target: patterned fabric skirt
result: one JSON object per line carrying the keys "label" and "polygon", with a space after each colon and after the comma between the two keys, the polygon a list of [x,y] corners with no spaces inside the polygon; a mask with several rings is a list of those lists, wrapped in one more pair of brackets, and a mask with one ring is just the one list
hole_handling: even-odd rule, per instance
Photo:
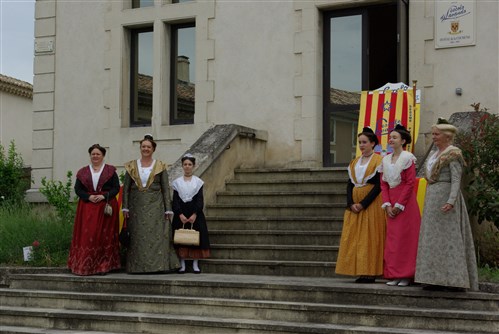
{"label": "patterned fabric skirt", "polygon": [[81,275],[89,275],[106,273],[112,270],[120,268],[120,261],[118,231],[119,227],[118,206],[117,201],[114,199],[109,202],[113,209],[113,216],[104,216],[104,207],[106,202],[95,203],[89,202],[79,201],[73,229],[73,235],[68,262],[68,267],[74,274]]}

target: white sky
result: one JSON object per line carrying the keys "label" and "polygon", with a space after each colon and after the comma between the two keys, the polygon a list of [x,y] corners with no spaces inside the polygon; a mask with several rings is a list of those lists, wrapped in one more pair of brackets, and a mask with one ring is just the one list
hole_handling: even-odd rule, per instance
{"label": "white sky", "polygon": [[0,0],[0,73],[26,82],[33,83],[34,37],[34,14],[35,0]]}

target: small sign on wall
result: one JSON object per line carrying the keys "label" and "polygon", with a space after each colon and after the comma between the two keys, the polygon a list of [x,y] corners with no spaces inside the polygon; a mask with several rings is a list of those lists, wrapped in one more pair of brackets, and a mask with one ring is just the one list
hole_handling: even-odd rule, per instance
{"label": "small sign on wall", "polygon": [[475,45],[476,41],[475,29],[476,11],[476,1],[472,0],[456,1],[440,0],[435,2],[435,48],[445,48]]}

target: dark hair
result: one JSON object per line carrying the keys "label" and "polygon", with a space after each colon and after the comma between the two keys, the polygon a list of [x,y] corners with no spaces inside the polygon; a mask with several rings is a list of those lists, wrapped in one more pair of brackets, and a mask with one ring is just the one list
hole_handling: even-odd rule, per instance
{"label": "dark hair", "polygon": [[98,149],[102,154],[104,157],[106,154],[106,149],[98,144],[93,144],[93,145],[89,147],[88,152],[90,155],[91,153],[94,149]]}
{"label": "dark hair", "polygon": [[358,134],[358,138],[359,137],[362,135],[366,136],[369,140],[370,142],[374,142],[376,147],[379,143],[378,137],[375,134],[373,130],[369,127],[364,127],[361,133]]}
{"label": "dark hair", "polygon": [[409,132],[403,125],[399,124],[398,123],[395,127],[390,133],[395,131],[396,132],[400,134],[401,138],[401,139],[405,140],[405,144],[404,142],[403,147],[404,149],[408,143],[409,144],[413,141]]}
{"label": "dark hair", "polygon": [[187,160],[191,161],[193,165],[195,165],[195,161],[196,161],[195,157],[190,154],[185,154],[187,155],[184,155],[181,159],[182,164],[185,160]]}
{"label": "dark hair", "polygon": [[154,151],[155,151],[157,144],[153,139],[153,136],[149,134],[146,134],[143,139],[139,142],[141,146],[144,141],[148,141],[150,142],[152,146]]}

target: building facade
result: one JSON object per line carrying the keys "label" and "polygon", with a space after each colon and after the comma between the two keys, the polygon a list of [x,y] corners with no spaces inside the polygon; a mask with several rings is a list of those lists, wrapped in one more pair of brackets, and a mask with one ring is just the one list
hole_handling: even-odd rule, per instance
{"label": "building facade", "polygon": [[497,54],[499,35],[499,6],[497,1],[371,0],[245,1],[187,0],[62,1],[36,0],[33,117],[33,170],[34,188],[38,187],[42,177],[64,180],[67,170],[74,171],[88,162],[87,148],[96,142],[108,148],[107,161],[118,166],[139,156],[138,141],[150,132],[158,142],[157,157],[171,164],[205,131],[215,124],[236,124],[268,132],[266,167],[331,166],[348,162],[354,153],[360,90],[373,90],[388,82],[404,82],[410,85],[415,79],[421,92],[421,134],[415,153],[422,154],[425,150],[424,135],[438,117],[449,117],[453,112],[470,111],[470,103],[479,102],[493,112],[498,110],[499,71]]}
{"label": "building facade", "polygon": [[32,102],[33,88],[31,84],[11,77],[0,74],[0,143],[4,148],[6,153],[10,145],[11,141],[14,141],[16,152],[20,154],[26,167],[31,166],[32,146],[32,124],[33,120],[32,113],[33,106]]}

